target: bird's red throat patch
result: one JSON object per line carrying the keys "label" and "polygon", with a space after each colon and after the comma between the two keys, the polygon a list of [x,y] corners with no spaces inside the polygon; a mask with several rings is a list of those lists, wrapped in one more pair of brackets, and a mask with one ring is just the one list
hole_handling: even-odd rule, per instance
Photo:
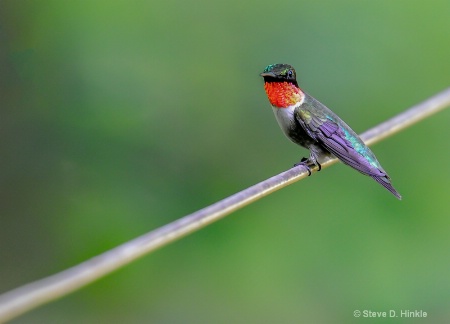
{"label": "bird's red throat patch", "polygon": [[300,88],[293,84],[289,82],[265,82],[264,87],[269,100],[272,106],[279,108],[286,108],[295,104],[303,99],[304,95]]}

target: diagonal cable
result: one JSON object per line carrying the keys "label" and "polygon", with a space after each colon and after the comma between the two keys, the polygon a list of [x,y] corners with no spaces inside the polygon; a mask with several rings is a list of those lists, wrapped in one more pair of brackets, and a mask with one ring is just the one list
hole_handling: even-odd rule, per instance
{"label": "diagonal cable", "polygon": [[[93,282],[147,254],[180,238],[198,230],[263,197],[308,176],[308,172],[303,166],[298,166],[270,178],[209,206],[136,238],[61,272],[25,285],[0,295],[0,322],[5,322],[33,309],[71,293]],[[371,145],[384,139],[450,106],[450,87],[441,92],[361,134],[361,137],[366,144]],[[336,158],[322,157],[320,162],[323,169],[338,161]],[[313,166],[312,171],[318,171]]]}

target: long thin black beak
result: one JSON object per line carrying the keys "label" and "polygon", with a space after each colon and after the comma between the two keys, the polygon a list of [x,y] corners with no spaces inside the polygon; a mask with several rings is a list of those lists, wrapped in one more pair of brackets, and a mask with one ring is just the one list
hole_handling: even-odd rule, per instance
{"label": "long thin black beak", "polygon": [[276,77],[276,75],[272,72],[264,72],[260,74],[260,76],[265,77]]}

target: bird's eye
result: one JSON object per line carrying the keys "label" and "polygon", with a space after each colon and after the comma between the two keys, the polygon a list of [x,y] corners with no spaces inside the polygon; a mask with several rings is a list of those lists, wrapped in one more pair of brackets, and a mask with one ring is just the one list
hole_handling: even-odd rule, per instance
{"label": "bird's eye", "polygon": [[292,78],[293,76],[293,72],[294,71],[290,70],[288,72],[288,78]]}

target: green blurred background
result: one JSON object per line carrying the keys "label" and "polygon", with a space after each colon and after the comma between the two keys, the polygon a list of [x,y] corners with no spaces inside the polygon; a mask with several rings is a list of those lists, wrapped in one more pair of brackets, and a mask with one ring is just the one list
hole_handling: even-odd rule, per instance
{"label": "green blurred background", "polygon": [[[285,170],[308,153],[284,138],[270,109],[259,74],[268,63],[289,63],[296,67],[300,85],[338,114],[359,133],[450,86],[450,1],[232,1],[0,1],[0,209],[0,293],[58,272]],[[342,323],[368,321],[353,318],[353,310],[426,310],[429,316],[420,322],[449,322],[450,286],[449,111],[444,111],[372,148],[405,199],[398,201],[377,183],[340,164],[275,193],[225,219],[156,252],[71,295],[18,318],[14,323],[297,323]]]}

